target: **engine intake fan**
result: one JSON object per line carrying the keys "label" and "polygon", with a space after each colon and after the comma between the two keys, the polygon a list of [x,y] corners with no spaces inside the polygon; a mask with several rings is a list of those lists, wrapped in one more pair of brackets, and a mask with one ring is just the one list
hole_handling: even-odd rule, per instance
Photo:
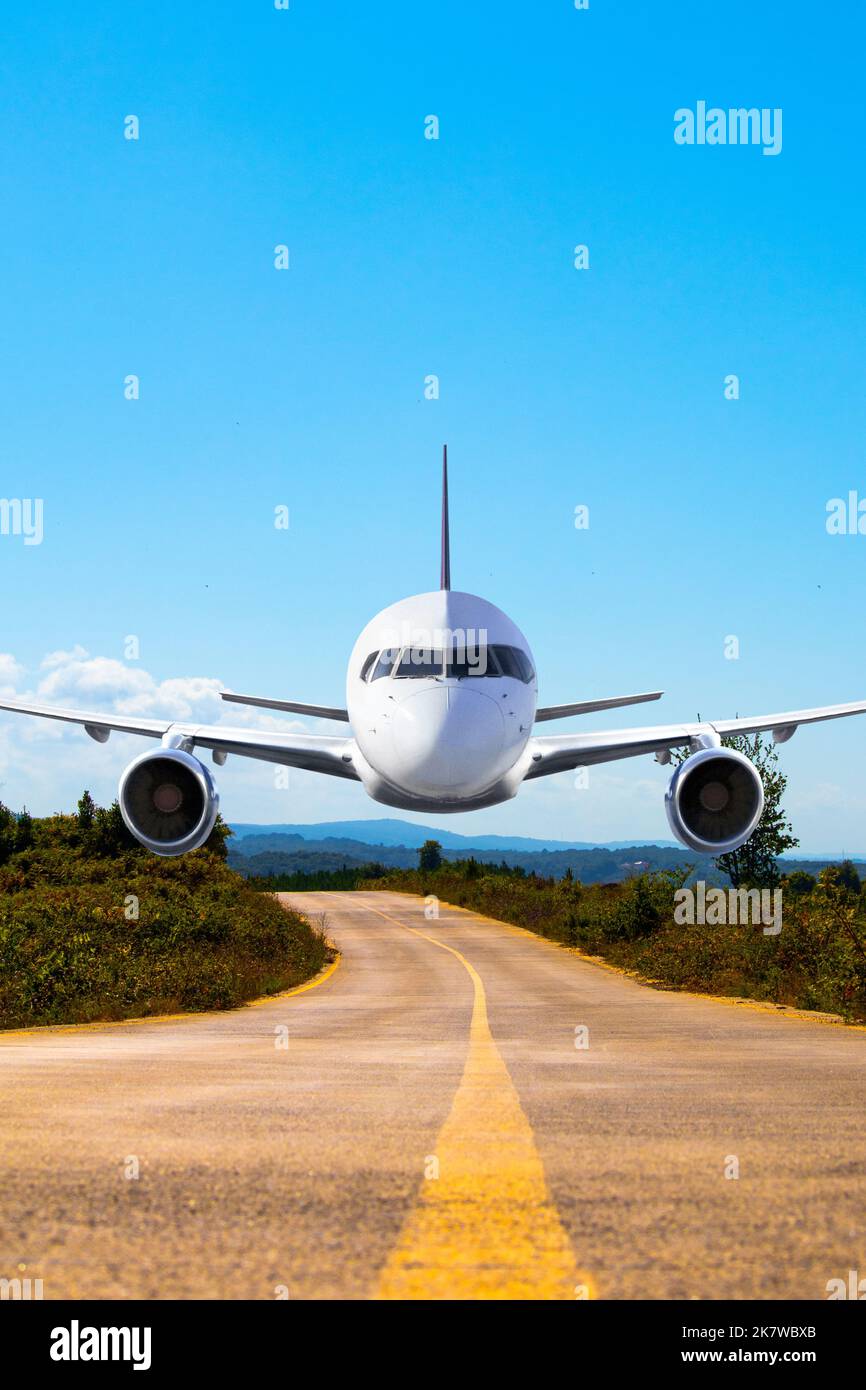
{"label": "engine intake fan", "polygon": [[191,754],[177,748],[163,748],[158,751],[148,751],[133,761],[124,772],[120,780],[118,796],[121,813],[129,830],[147,849],[160,856],[178,856],[201,846],[211,833],[218,813],[219,797],[209,771]]}
{"label": "engine intake fan", "polygon": [[759,823],[764,807],[763,785],[759,774],[748,758],[734,749],[722,748],[705,748],[695,753],[677,768],[666,792],[665,805],[668,821],[672,831],[679,841],[697,853],[719,855],[735,851],[750,838]]}

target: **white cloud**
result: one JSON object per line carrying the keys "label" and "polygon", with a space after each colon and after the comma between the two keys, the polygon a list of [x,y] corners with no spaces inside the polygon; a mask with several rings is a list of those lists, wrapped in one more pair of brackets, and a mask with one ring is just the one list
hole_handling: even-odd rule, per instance
{"label": "white cloud", "polygon": [[[26,670],[12,655],[0,654],[0,691],[12,698],[80,709],[254,729],[267,732],[333,731],[333,725],[290,718],[251,707],[228,704],[219,698],[225,683],[211,676],[187,676],[158,681],[140,665],[92,655],[77,644],[69,650],[49,653],[39,664],[40,676],[35,690],[25,688]],[[146,746],[139,737],[114,734],[106,748],[94,744],[79,726],[53,720],[0,713],[0,798],[16,807],[26,804],[35,815],[73,807],[85,786],[104,804],[114,798],[119,771]],[[358,805],[344,804],[336,808],[329,802],[332,780],[292,770],[290,789],[275,786],[273,767],[265,762],[234,758],[217,774],[228,804],[223,808],[235,819],[289,820],[357,814]]]}
{"label": "white cloud", "polygon": [[789,795],[786,799],[792,813],[813,810],[823,810],[836,811],[842,806],[853,812],[862,812],[866,804],[862,796],[848,794],[843,787],[835,783],[825,782],[818,782],[806,788],[801,789]]}
{"label": "white cloud", "polygon": [[78,697],[87,701],[88,705],[109,708],[120,699],[138,694],[154,687],[153,679],[146,671],[128,666],[112,658],[90,657],[78,647],[74,652],[51,654],[49,674],[40,680],[37,690],[39,698],[44,701],[68,704]]}
{"label": "white cloud", "polygon": [[13,697],[18,686],[25,674],[25,668],[10,654],[0,653],[0,694]]}
{"label": "white cloud", "polygon": [[88,657],[89,652],[77,643],[74,648],[68,652],[60,650],[47,654],[40,663],[40,669],[46,670],[65,665],[73,661],[78,661]]}
{"label": "white cloud", "polygon": [[157,683],[146,672],[140,672],[145,679],[138,687],[118,696],[118,709],[125,713],[147,717],[164,716],[182,721],[194,720],[216,722],[225,706],[218,695],[223,683],[212,677],[189,677],[173,678]]}

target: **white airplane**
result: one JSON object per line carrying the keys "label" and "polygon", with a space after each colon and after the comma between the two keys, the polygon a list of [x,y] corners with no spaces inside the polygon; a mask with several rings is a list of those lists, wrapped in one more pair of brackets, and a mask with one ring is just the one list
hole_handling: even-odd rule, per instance
{"label": "white airplane", "polygon": [[646,753],[667,764],[673,748],[688,747],[692,754],[673,773],[664,801],[671,831],[690,850],[718,855],[742,846],[755,830],[763,811],[763,787],[754,765],[738,751],[721,746],[723,736],[771,731],[777,743],[787,742],[799,725],[866,712],[866,701],[757,717],[547,736],[534,734],[534,724],[660,699],[657,692],[538,707],[535,664],[527,640],[505,613],[480,597],[451,589],[446,449],[443,464],[441,579],[439,590],[404,599],[380,612],[359,635],[348,664],[345,709],[222,692],[225,701],[344,722],[353,730],[347,737],[268,732],[64,709],[5,700],[1,709],[81,724],[93,739],[104,744],[113,730],[160,739],[162,747],[142,753],[122,773],[117,796],[126,826],[145,847],[162,856],[179,855],[203,845],[215,822],[220,801],[210,772],[195,753],[207,749],[220,767],[230,753],[359,781],[372,799],[393,807],[427,813],[460,812],[488,807],[512,798],[526,780]]}

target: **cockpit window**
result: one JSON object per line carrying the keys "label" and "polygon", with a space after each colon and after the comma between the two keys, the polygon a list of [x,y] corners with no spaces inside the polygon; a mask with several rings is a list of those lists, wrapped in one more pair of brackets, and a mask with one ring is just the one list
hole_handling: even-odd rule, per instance
{"label": "cockpit window", "polygon": [[408,647],[403,649],[399,663],[394,673],[397,678],[419,678],[442,677],[444,656],[442,649],[435,649],[416,647]]}
{"label": "cockpit window", "polygon": [[474,643],[456,644],[446,651],[436,648],[421,647],[387,648],[366,658],[360,677],[371,682],[389,676],[404,679],[439,678],[443,676],[454,679],[492,677],[506,677],[528,683],[534,679],[534,671],[527,655],[519,648],[500,645],[488,646]]}
{"label": "cockpit window", "polygon": [[493,648],[473,643],[457,645],[447,654],[446,675],[450,678],[459,678],[493,676],[499,675]]}
{"label": "cockpit window", "polygon": [[534,672],[532,666],[527,656],[521,649],[509,646],[498,646],[494,649],[502,674],[505,676],[528,683],[534,678]]}
{"label": "cockpit window", "polygon": [[383,650],[380,654],[377,662],[370,678],[371,682],[390,675],[398,654],[398,648],[389,648]]}
{"label": "cockpit window", "polygon": [[515,653],[518,663],[522,670],[523,674],[522,678],[525,683],[531,683],[535,678],[535,672],[531,662],[527,654],[520,649],[515,649]]}

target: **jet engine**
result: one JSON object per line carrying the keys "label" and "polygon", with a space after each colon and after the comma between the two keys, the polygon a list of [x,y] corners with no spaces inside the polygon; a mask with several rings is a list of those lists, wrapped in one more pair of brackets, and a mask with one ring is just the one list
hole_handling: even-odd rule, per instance
{"label": "jet engine", "polygon": [[132,762],[123,773],[119,784],[118,799],[123,819],[131,833],[150,851],[160,856],[178,856],[202,846],[213,828],[219,807],[219,796],[209,772],[197,758],[179,748],[162,748],[157,751],[147,751]]}
{"label": "jet engine", "polygon": [[748,840],[759,823],[764,807],[763,785],[757,770],[747,757],[735,750],[722,747],[707,747],[696,752],[677,768],[666,791],[665,808],[671,830],[680,842],[695,852],[717,856],[736,850]]}

